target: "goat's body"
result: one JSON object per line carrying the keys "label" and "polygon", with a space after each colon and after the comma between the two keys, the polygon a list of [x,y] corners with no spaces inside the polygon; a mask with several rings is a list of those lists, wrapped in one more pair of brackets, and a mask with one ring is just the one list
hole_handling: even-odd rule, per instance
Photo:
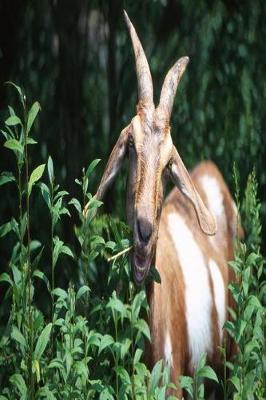
{"label": "goat's body", "polygon": [[215,216],[217,221],[217,235],[212,237],[207,236],[200,230],[194,210],[192,206],[177,189],[173,190],[165,201],[161,216],[156,253],[156,265],[161,277],[161,284],[154,283],[149,290],[150,316],[150,326],[152,338],[151,349],[151,364],[163,358],[171,368],[171,381],[176,382],[179,375],[192,375],[202,354],[206,352],[208,356],[208,362],[217,370],[219,366],[219,355],[218,346],[222,345],[223,339],[223,332],[222,328],[227,316],[228,293],[227,286],[230,279],[227,261],[233,257],[233,223],[236,219],[234,215],[234,204],[222,177],[213,163],[209,162],[203,162],[191,174],[193,182],[204,201],[206,205]]}
{"label": "goat's body", "polygon": [[[112,151],[95,197],[100,200],[118,172],[124,159],[128,155],[129,163],[127,198],[127,218],[133,232],[133,249],[131,255],[131,263],[135,282],[142,285],[154,260],[161,277],[161,284],[151,284],[148,290],[150,309],[151,348],[149,352],[151,365],[160,359],[165,359],[171,368],[171,379],[175,382],[180,374],[192,374],[203,352],[207,352],[209,363],[215,367],[219,365],[218,347],[223,341],[223,325],[227,317],[226,313],[228,301],[227,285],[231,278],[226,262],[232,257],[233,239],[235,227],[236,213],[232,199],[222,177],[216,167],[210,162],[200,164],[190,176],[172,140],[171,134],[170,119],[177,87],[189,61],[188,57],[181,57],[166,74],[160,96],[159,104],[155,107],[153,99],[153,84],[148,62],[134,27],[125,12],[126,21],[132,41],[135,56],[139,98],[136,115],[121,133]],[[167,174],[178,189],[173,190],[163,205],[163,182]],[[86,216],[87,206],[84,211]]]}

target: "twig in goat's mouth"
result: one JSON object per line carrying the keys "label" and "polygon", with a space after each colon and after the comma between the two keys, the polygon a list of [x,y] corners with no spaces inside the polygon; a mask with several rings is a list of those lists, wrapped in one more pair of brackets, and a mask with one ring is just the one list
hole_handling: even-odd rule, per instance
{"label": "twig in goat's mouth", "polygon": [[112,256],[107,259],[108,263],[109,262],[116,259],[121,256],[130,251],[133,247],[134,246],[131,246],[127,248]]}

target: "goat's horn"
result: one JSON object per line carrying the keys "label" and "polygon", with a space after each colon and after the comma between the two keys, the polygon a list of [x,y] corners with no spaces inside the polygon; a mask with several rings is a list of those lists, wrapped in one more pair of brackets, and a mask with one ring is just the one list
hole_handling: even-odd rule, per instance
{"label": "goat's horn", "polygon": [[158,106],[165,116],[165,118],[169,121],[171,114],[177,87],[189,61],[189,57],[186,56],[179,59],[174,65],[168,72],[165,78],[162,88],[160,98],[159,106]]}
{"label": "goat's horn", "polygon": [[128,27],[131,38],[135,56],[136,66],[137,79],[138,83],[138,91],[139,101],[145,105],[149,104],[153,104],[153,88],[152,79],[149,66],[142,46],[136,32],[134,27],[129,18],[125,10],[124,11],[125,19]]}

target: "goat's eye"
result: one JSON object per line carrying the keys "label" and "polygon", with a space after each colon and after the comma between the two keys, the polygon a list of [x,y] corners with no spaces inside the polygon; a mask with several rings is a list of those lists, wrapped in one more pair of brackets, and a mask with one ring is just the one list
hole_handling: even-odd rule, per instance
{"label": "goat's eye", "polygon": [[134,140],[132,136],[130,136],[129,139],[128,144],[130,148],[134,148]]}
{"label": "goat's eye", "polygon": [[170,171],[173,163],[172,159],[170,159],[167,166],[168,171]]}

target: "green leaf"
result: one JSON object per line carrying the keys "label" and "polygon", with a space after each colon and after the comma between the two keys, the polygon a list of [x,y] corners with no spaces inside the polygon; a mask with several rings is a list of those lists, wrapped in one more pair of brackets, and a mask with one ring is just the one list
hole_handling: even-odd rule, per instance
{"label": "green leaf", "polygon": [[29,181],[28,188],[28,196],[30,196],[32,189],[33,185],[42,177],[45,167],[45,164],[41,164],[32,171]]}
{"label": "green leaf", "polygon": [[115,290],[112,295],[112,296],[108,302],[106,307],[116,311],[123,316],[125,312],[126,308],[124,303],[119,299],[117,298]]}
{"label": "green leaf", "polygon": [[29,146],[30,145],[36,144],[39,143],[32,138],[28,137],[26,142]]}
{"label": "green leaf", "polygon": [[4,274],[3,272],[0,276],[0,282],[5,282],[9,284],[11,285],[9,286],[13,286],[13,282],[9,275],[8,274],[4,272]]}
{"label": "green leaf", "polygon": [[56,368],[63,372],[64,370],[64,365],[62,361],[63,360],[57,359],[53,359],[48,366],[48,369],[51,369]]}
{"label": "green leaf", "polygon": [[68,296],[66,291],[60,288],[57,288],[53,290],[52,293],[56,296],[61,298],[66,299],[67,297]]}
{"label": "green leaf", "polygon": [[260,259],[261,258],[260,254],[252,253],[247,257],[246,264],[248,266],[256,265],[256,264]]}
{"label": "green leaf", "polygon": [[99,348],[99,355],[103,349],[104,350],[107,347],[114,343],[114,341],[113,337],[107,334],[103,336],[102,336]]}
{"label": "green leaf", "polygon": [[46,348],[49,341],[52,327],[52,323],[49,323],[43,330],[40,335],[37,341],[36,346],[34,352],[34,359],[39,361],[42,355]]}
{"label": "green leaf", "polygon": [[247,325],[247,321],[242,320],[238,320],[237,323],[238,331],[235,339],[236,343],[239,343],[242,336]]}
{"label": "green leaf", "polygon": [[236,375],[229,379],[234,386],[238,393],[239,392],[240,394],[241,390],[240,385],[240,380]]}
{"label": "green leaf", "polygon": [[65,254],[73,258],[74,258],[74,255],[72,251],[68,246],[64,245],[63,245],[61,249],[61,253]]}
{"label": "green leaf", "polygon": [[79,300],[85,293],[89,293],[90,292],[90,288],[88,286],[84,285],[85,286],[80,287],[78,291],[76,296],[76,300]]}
{"label": "green leaf", "polygon": [[39,270],[35,270],[33,274],[33,277],[36,277],[40,279],[46,284],[48,291],[50,291],[50,284],[48,279],[45,274],[41,271]]}
{"label": "green leaf", "polygon": [[45,183],[41,182],[40,181],[39,186],[40,186],[42,195],[46,203],[50,210],[51,205],[50,192],[50,191],[48,187]]}
{"label": "green leaf", "polygon": [[0,238],[3,237],[12,230],[12,226],[11,222],[8,222],[0,226]]}
{"label": "green leaf", "polygon": [[34,103],[31,108],[28,115],[27,125],[26,132],[29,133],[37,115],[40,110],[40,104],[38,102],[34,102]]}
{"label": "green leaf", "polygon": [[18,151],[22,155],[24,150],[23,147],[19,141],[15,139],[9,139],[4,143],[4,147],[5,147],[13,151]]}
{"label": "green leaf", "polygon": [[193,399],[193,378],[188,376],[180,376],[180,386],[181,388],[186,390]]}
{"label": "green leaf", "polygon": [[25,96],[24,96],[22,91],[20,87],[11,81],[8,81],[4,83],[6,83],[6,84],[14,87],[17,91],[19,95],[21,101],[24,106],[24,100]]}
{"label": "green leaf", "polygon": [[209,366],[204,366],[197,372],[197,376],[207,378],[211,380],[216,381],[218,384],[219,382],[217,376],[214,370]]}
{"label": "green leaf", "polygon": [[19,117],[15,115],[11,115],[13,116],[8,117],[6,121],[5,122],[6,125],[11,126],[22,125],[22,123]]}
{"label": "green leaf", "polygon": [[141,290],[140,292],[135,295],[132,305],[132,314],[133,320],[136,320],[139,316],[140,310],[142,305],[146,298],[146,294],[144,290]]}
{"label": "green leaf", "polygon": [[127,384],[129,387],[131,384],[131,382],[130,377],[126,369],[121,366],[119,366],[115,368],[115,370],[116,374],[120,377],[121,381],[123,384]]}
{"label": "green leaf", "polygon": [[15,177],[14,176],[11,172],[2,172],[0,175],[0,186],[1,186],[9,182],[15,181]]}
{"label": "green leaf", "polygon": [[63,253],[73,258],[74,258],[74,255],[70,248],[68,246],[64,245],[64,242],[62,241],[56,236],[53,240],[54,241],[53,258],[53,264],[52,262],[53,268],[54,268],[57,262],[58,258],[61,253]]}
{"label": "green leaf", "polygon": [[151,395],[155,389],[159,384],[160,378],[161,378],[162,366],[162,360],[159,360],[155,365],[151,373],[151,378],[150,382],[151,390]]}
{"label": "green leaf", "polygon": [[141,357],[143,353],[143,350],[142,350],[138,348],[137,348],[135,353],[134,356],[133,363],[134,365],[139,362]]}
{"label": "green leaf", "polygon": [[146,321],[142,319],[139,319],[134,325],[134,327],[146,337],[149,341],[151,340],[149,327]]}
{"label": "green leaf", "polygon": [[53,161],[51,157],[49,155],[48,162],[48,173],[50,184],[52,185],[54,181],[54,172]]}
{"label": "green leaf", "polygon": [[54,201],[56,201],[60,198],[62,198],[70,193],[64,190],[62,190],[57,193],[56,194],[54,197]]}
{"label": "green leaf", "polygon": [[197,371],[201,370],[206,364],[206,362],[207,354],[205,353],[204,352],[201,356],[197,366]]}
{"label": "green leaf", "polygon": [[81,214],[82,212],[81,204],[80,203],[77,199],[73,198],[68,202],[69,205],[73,204],[71,205],[75,205],[74,206],[78,212],[79,213]]}
{"label": "green leaf", "polygon": [[12,339],[13,339],[19,343],[22,347],[23,351],[26,347],[26,341],[24,337],[17,327],[15,326],[13,326],[11,334]]}
{"label": "green leaf", "polygon": [[88,167],[86,173],[87,178],[90,175],[97,165],[101,160],[102,159],[96,159],[92,161]]}
{"label": "green leaf", "polygon": [[26,400],[27,398],[27,387],[23,377],[21,374],[13,374],[10,378],[10,382],[17,388],[21,396],[22,396],[21,399]]}
{"label": "green leaf", "polygon": [[45,386],[43,387],[38,390],[36,398],[40,399],[38,398],[42,397],[45,398],[47,400],[57,400],[53,393],[50,390],[48,386]]}

